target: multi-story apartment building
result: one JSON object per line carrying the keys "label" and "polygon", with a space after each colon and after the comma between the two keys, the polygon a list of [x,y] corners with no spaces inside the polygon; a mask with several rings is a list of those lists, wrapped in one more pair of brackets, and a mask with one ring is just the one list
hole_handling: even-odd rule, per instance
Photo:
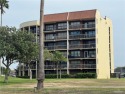
{"label": "multi-story apartment building", "polygon": [[[62,70],[62,73],[72,74],[76,73],[93,72],[97,74],[97,78],[100,79],[105,79],[110,78],[110,73],[114,73],[113,48],[113,38],[112,21],[108,18],[107,17],[103,18],[100,14],[98,10],[85,10],[87,11],[82,11],[70,12],[54,14],[49,14],[44,16],[44,48],[46,48],[51,51],[59,50],[63,53],[66,58],[67,56],[67,62],[62,62],[61,66]],[[25,22],[20,25],[21,30],[26,30],[35,34],[36,34],[36,42],[38,42],[39,34],[39,21],[28,21],[30,22]],[[49,61],[45,61],[45,73],[48,74],[52,74],[56,73],[56,68],[55,64]],[[27,70],[28,69],[23,68],[22,73],[23,76]],[[37,67],[35,63],[33,67],[34,73],[33,71],[34,74]]]}

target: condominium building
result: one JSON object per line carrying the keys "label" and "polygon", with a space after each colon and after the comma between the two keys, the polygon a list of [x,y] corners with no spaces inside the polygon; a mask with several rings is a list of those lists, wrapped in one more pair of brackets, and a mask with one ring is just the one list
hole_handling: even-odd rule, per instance
{"label": "condominium building", "polygon": [[[113,37],[112,22],[109,18],[105,17],[103,18],[98,10],[84,10],[86,11],[81,11],[71,12],[52,14],[48,14],[44,16],[44,48],[45,48],[53,52],[57,50],[63,53],[64,56],[67,57],[67,62],[62,62],[61,65],[62,73],[71,74],[80,73],[84,73],[89,72],[96,73],[98,79],[106,79],[110,78],[110,74],[114,72],[114,66],[113,45]],[[26,30],[35,34],[36,34],[36,42],[39,42],[39,21],[27,21],[29,22],[25,22],[20,25],[21,30]],[[45,73],[48,74],[55,74],[56,72],[56,67],[54,63],[50,61],[45,61]],[[28,74],[28,70],[25,65],[20,71],[20,76],[22,72],[22,76],[26,75],[26,71]],[[37,67],[35,62],[32,69],[35,75]]]}

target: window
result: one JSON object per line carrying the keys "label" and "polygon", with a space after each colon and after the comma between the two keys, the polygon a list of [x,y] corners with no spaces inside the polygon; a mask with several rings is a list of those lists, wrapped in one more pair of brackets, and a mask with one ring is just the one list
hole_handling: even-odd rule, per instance
{"label": "window", "polygon": [[76,64],[80,64],[80,61],[72,61],[69,63],[75,65]]}
{"label": "window", "polygon": [[67,45],[67,42],[57,42],[57,45]]}
{"label": "window", "polygon": [[89,57],[91,58],[95,58],[96,56],[96,51],[89,51]]}
{"label": "window", "polygon": [[80,31],[72,31],[71,30],[70,35],[80,35]]}
{"label": "window", "polygon": [[46,30],[50,31],[53,30],[54,30],[54,25],[46,25]]}
{"label": "window", "polygon": [[71,51],[71,56],[80,57],[80,51]]}
{"label": "window", "polygon": [[58,33],[58,37],[65,37],[67,34],[68,33]]}
{"label": "window", "polygon": [[73,45],[80,44],[80,41],[71,41],[70,44]]}
{"label": "window", "polygon": [[75,26],[80,25],[80,22],[71,22],[71,25]]}
{"label": "window", "polygon": [[54,39],[54,34],[46,34],[45,37],[46,35],[45,39],[48,40]]}
{"label": "window", "polygon": [[58,29],[66,29],[67,27],[67,23],[58,23]]}
{"label": "window", "polygon": [[54,46],[54,43],[47,43],[46,46]]}
{"label": "window", "polygon": [[95,36],[95,31],[89,31],[85,32],[85,35],[89,35],[87,36],[91,37]]}

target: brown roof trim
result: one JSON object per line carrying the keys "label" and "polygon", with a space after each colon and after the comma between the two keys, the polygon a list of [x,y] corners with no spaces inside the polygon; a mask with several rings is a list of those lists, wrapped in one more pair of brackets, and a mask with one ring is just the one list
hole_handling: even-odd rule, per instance
{"label": "brown roof trim", "polygon": [[95,18],[96,10],[96,9],[92,10],[89,10],[81,11],[69,12],[69,14],[68,16],[68,12],[62,13],[52,14],[48,14],[44,16],[44,22],[46,23],[57,22],[68,21],[66,20],[70,21],[77,20],[90,19],[94,19]]}

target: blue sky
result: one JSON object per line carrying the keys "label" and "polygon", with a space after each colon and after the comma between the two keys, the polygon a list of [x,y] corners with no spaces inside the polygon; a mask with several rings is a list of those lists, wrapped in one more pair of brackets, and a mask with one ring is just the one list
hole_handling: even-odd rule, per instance
{"label": "blue sky", "polygon": [[[103,17],[106,16],[112,19],[113,24],[114,36],[114,53],[115,67],[121,66],[125,66],[125,43],[123,42],[125,39],[124,34],[125,36],[125,11],[124,13],[125,0],[45,0],[45,14],[56,13],[64,12],[77,11],[83,10],[98,9]],[[10,8],[9,10],[6,10],[6,12],[3,17],[3,24],[6,25],[19,27],[20,23],[27,21],[34,20],[39,20],[39,12],[40,0],[9,0]],[[16,64],[15,64],[10,67],[12,68],[16,68]]]}

